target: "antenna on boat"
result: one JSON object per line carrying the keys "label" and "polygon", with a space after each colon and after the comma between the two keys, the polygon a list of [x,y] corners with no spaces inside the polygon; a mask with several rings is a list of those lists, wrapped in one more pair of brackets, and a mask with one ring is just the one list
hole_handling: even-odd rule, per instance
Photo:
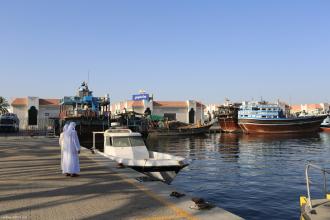
{"label": "antenna on boat", "polygon": [[87,83],[89,86],[89,82],[90,70],[88,70],[88,78]]}

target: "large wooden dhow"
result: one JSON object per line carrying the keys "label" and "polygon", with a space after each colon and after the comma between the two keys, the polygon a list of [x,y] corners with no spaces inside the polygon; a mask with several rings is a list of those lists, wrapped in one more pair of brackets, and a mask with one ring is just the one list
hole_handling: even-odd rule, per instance
{"label": "large wooden dhow", "polygon": [[238,116],[239,104],[231,104],[229,105],[223,105],[219,106],[217,112],[216,110],[215,114],[218,120],[221,132],[230,133],[238,133],[243,132],[238,124]]}
{"label": "large wooden dhow", "polygon": [[298,133],[315,132],[319,131],[320,125],[326,117],[325,115],[315,116],[293,117],[286,117],[282,108],[277,104],[271,104],[264,102],[260,103],[244,103],[240,108],[238,115],[238,123],[244,132],[245,133],[253,133],[276,134],[283,134]]}
{"label": "large wooden dhow", "polygon": [[[92,91],[90,91],[86,82],[83,82],[80,87],[78,91],[76,96],[67,96],[61,99],[60,108],[60,126],[63,127],[65,123],[71,122],[75,122],[77,124],[76,128],[80,141],[83,146],[91,146],[93,139],[93,132],[100,131],[104,131],[109,128],[111,123],[110,118],[110,105],[109,107],[110,101],[109,97],[94,97]],[[101,144],[103,144],[103,138],[98,138]]]}

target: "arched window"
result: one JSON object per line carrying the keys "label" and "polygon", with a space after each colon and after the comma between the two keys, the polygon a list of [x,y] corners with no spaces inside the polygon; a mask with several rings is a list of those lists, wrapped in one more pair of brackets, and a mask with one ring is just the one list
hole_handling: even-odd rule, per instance
{"label": "arched window", "polygon": [[31,106],[29,110],[28,111],[28,125],[37,125],[38,110],[37,110],[35,106]]}
{"label": "arched window", "polygon": [[194,124],[195,122],[195,111],[192,107],[189,112],[189,122],[190,124]]}
{"label": "arched window", "polygon": [[149,107],[144,111],[144,113],[146,116],[151,115],[151,111]]}

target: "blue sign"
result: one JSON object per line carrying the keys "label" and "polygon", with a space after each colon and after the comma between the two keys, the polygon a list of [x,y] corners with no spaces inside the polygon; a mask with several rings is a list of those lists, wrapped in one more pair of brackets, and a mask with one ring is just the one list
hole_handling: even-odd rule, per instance
{"label": "blue sign", "polygon": [[133,99],[134,101],[145,100],[149,100],[149,94],[135,94],[137,95],[133,95]]}

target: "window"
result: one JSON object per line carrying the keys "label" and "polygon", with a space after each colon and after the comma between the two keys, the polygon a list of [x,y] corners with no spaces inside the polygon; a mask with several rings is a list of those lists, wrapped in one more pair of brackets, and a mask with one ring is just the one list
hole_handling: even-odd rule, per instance
{"label": "window", "polygon": [[105,141],[106,141],[105,144],[107,146],[112,146],[112,141],[111,137],[107,137]]}
{"label": "window", "polygon": [[106,139],[106,144],[107,146],[124,147],[144,146],[145,146],[145,144],[143,140],[140,136],[135,136],[137,137],[112,137],[112,141],[110,137]]}
{"label": "window", "polygon": [[130,142],[128,137],[113,137],[113,146],[118,147],[130,147]]}
{"label": "window", "polygon": [[167,118],[169,121],[176,120],[176,113],[164,113],[164,118]]}
{"label": "window", "polygon": [[28,125],[38,125],[38,111],[35,106],[32,106],[28,111]]}
{"label": "window", "polygon": [[145,144],[142,138],[138,136],[136,137],[130,137],[131,145],[132,146],[145,146]]}

